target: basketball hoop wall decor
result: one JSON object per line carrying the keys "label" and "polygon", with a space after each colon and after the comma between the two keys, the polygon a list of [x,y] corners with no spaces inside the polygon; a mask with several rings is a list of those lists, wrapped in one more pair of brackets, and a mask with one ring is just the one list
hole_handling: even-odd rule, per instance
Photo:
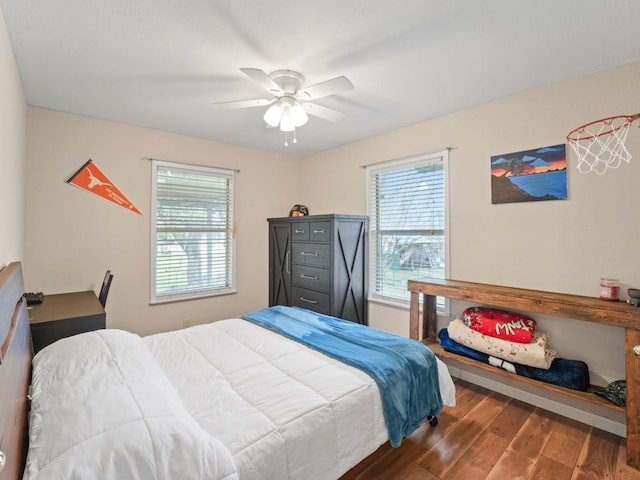
{"label": "basketball hoop wall decor", "polygon": [[628,163],[632,157],[626,148],[625,144],[629,128],[632,122],[640,118],[640,114],[614,116],[608,117],[585,124],[571,131],[566,138],[578,157],[578,163],[577,167],[580,173],[596,172],[600,176],[609,168],[615,169],[619,167],[623,161]]}

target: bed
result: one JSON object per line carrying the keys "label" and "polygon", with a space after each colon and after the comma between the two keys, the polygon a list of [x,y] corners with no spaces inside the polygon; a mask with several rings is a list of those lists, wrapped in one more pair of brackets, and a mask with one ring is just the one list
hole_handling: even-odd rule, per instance
{"label": "bed", "polygon": [[[228,480],[237,479],[337,479],[387,442],[398,443],[398,438],[415,428],[415,419],[409,419],[399,432],[390,428],[396,420],[387,422],[389,404],[398,403],[399,389],[381,394],[380,379],[351,365],[363,355],[354,347],[351,358],[338,360],[317,346],[310,347],[276,331],[287,319],[278,310],[274,326],[264,326],[264,317],[274,316],[270,308],[242,318],[224,320],[177,331],[142,337],[120,330],[101,330],[63,339],[40,351],[33,359],[32,400],[29,416],[28,453],[23,479],[91,478],[130,479],[177,478]],[[12,264],[0,274],[0,298],[13,295],[11,346],[19,344],[21,379],[11,389],[15,404],[14,414],[22,423],[9,429],[16,431],[15,452],[6,446],[6,420],[2,425],[2,449],[7,455],[7,465],[0,478],[20,478],[24,453],[20,439],[25,429],[26,393],[30,356],[27,315],[23,302],[15,302],[22,290],[19,264]],[[429,374],[436,381],[435,388],[414,397],[439,396],[440,402],[428,401],[417,414],[424,418],[438,413],[442,406],[455,404],[455,389],[445,366],[435,358]],[[1,288],[4,277],[20,276],[13,289]],[[295,329],[307,337],[311,327],[296,318]],[[381,368],[384,379],[407,375]],[[320,319],[303,311],[312,324]],[[6,392],[2,387],[3,417]],[[2,375],[8,362],[3,361],[0,368]],[[342,330],[342,320],[335,324]]]}

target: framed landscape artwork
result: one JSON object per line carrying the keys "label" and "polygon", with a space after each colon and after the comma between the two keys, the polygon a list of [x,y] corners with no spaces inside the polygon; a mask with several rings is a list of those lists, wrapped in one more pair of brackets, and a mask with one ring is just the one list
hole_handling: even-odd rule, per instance
{"label": "framed landscape artwork", "polygon": [[492,204],[567,199],[566,149],[564,144],[557,145],[493,156],[491,158],[491,182]]}

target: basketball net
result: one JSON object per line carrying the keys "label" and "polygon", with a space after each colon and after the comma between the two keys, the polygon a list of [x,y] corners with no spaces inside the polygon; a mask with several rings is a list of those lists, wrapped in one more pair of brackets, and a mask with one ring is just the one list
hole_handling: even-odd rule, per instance
{"label": "basketball net", "polygon": [[632,157],[626,148],[625,144],[630,124],[640,117],[640,113],[634,115],[612,116],[583,125],[570,132],[567,136],[567,140],[575,152],[578,158],[578,163],[577,167],[580,173],[596,172],[600,176],[609,168],[615,169],[619,167],[624,160],[627,164]]}

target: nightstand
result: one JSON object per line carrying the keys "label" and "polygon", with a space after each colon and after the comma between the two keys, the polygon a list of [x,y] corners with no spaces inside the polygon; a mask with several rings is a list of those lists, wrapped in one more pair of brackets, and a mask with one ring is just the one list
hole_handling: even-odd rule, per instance
{"label": "nightstand", "polygon": [[43,302],[28,307],[32,339],[35,353],[50,344],[60,339],[77,334],[106,328],[106,312],[93,291],[85,291],[50,295],[45,295]]}

